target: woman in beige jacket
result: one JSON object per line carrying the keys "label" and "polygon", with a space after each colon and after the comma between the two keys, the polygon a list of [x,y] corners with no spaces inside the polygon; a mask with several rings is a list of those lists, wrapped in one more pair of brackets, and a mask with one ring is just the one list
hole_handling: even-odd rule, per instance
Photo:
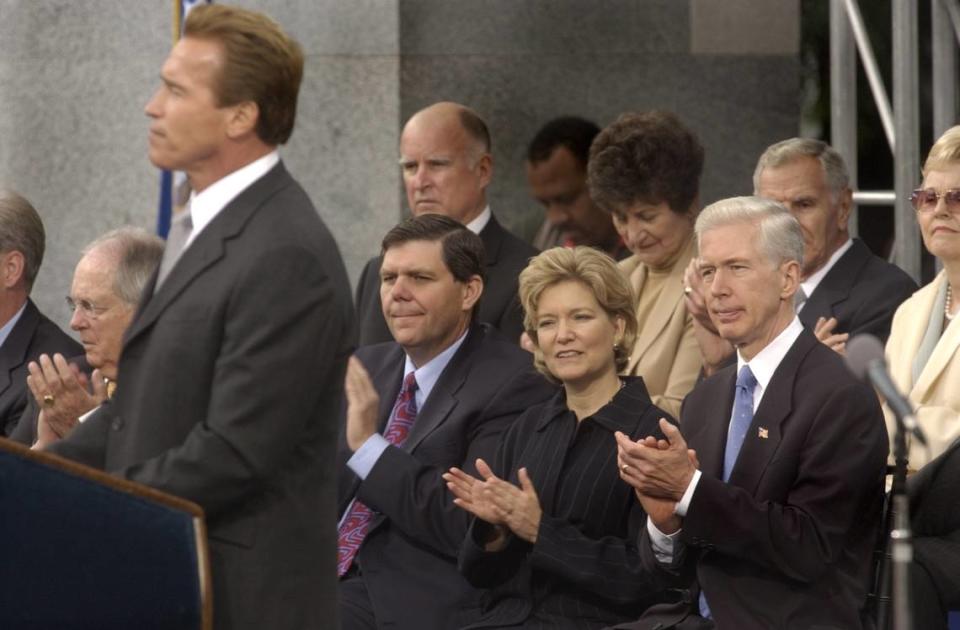
{"label": "woman in beige jacket", "polygon": [[654,404],[678,418],[682,400],[694,385],[701,366],[701,355],[694,335],[692,318],[685,308],[683,297],[683,273],[695,253],[693,227],[698,211],[698,196],[704,153],[697,137],[671,112],[652,111],[638,114],[625,114],[601,132],[592,145],[588,165],[588,180],[593,201],[612,214],[614,225],[633,255],[620,263],[620,268],[628,277],[637,295],[638,338],[624,374],[642,376]]}
{"label": "woman in beige jacket", "polygon": [[[894,381],[915,406],[917,420],[929,443],[929,449],[914,441],[909,444],[910,468],[918,469],[943,452],[960,434],[960,317],[956,316],[960,308],[960,126],[955,126],[943,134],[931,149],[923,169],[923,182],[911,196],[926,249],[943,262],[943,269],[932,282],[918,291],[897,309],[886,348],[887,361]],[[891,412],[885,407],[888,429],[893,440],[894,420]]]}

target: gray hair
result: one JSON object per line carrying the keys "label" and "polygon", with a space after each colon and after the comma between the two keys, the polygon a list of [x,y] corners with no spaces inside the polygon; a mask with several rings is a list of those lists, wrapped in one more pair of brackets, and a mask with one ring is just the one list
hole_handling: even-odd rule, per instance
{"label": "gray hair", "polygon": [[753,176],[754,194],[758,194],[760,175],[765,168],[775,168],[789,163],[803,157],[810,157],[815,158],[820,162],[828,187],[832,191],[835,202],[841,192],[849,188],[849,175],[843,159],[838,152],[826,143],[819,140],[795,137],[774,144],[768,147],[760,157]]}
{"label": "gray hair", "polygon": [[759,227],[759,237],[758,248],[772,264],[778,265],[788,261],[795,261],[802,265],[804,244],[802,231],[798,221],[782,204],[765,198],[744,196],[725,199],[715,202],[703,210],[696,221],[695,230],[698,248],[705,233],[716,228],[733,224],[752,223]]}
{"label": "gray hair", "polygon": [[36,210],[26,198],[10,190],[0,190],[0,252],[18,251],[24,256],[24,269],[23,278],[28,294],[41,267],[45,249],[45,230],[41,219]]}
{"label": "gray hair", "polygon": [[164,240],[140,228],[127,226],[110,231],[91,242],[81,251],[84,256],[96,249],[108,250],[117,257],[117,267],[114,279],[113,291],[118,297],[129,305],[137,305],[149,279],[159,265],[163,254]]}

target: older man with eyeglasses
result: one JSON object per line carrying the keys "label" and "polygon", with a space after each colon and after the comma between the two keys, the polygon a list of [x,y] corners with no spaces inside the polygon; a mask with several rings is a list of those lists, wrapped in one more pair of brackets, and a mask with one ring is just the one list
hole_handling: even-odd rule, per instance
{"label": "older man with eyeglasses", "polygon": [[116,385],[116,377],[123,336],[132,319],[143,289],[162,257],[163,240],[142,230],[128,227],[112,231],[96,239],[85,248],[75,270],[70,295],[65,299],[73,313],[69,326],[79,334],[84,351],[82,356],[66,358],[61,354],[43,354],[29,364],[27,382],[33,396],[10,438],[26,444],[33,444],[43,432],[51,433],[54,438],[63,437],[111,394]]}

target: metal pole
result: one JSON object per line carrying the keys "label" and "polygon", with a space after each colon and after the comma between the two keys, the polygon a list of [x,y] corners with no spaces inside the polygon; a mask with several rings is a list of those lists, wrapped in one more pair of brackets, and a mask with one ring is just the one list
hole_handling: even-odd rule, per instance
{"label": "metal pole", "polygon": [[868,35],[856,0],[844,0],[849,21],[872,93],[890,148],[894,151],[896,134],[890,104]]}
{"label": "metal pole", "polygon": [[[855,43],[852,36],[850,25],[842,0],[830,0],[830,35],[831,145],[842,157],[846,163],[849,174],[851,190],[856,190],[858,176],[857,125],[857,60]],[[851,236],[858,236],[858,209],[854,204],[848,224]]]}
{"label": "metal pole", "polygon": [[938,137],[956,122],[957,57],[954,30],[946,4],[957,6],[956,0],[931,0],[932,73],[933,101],[933,132],[934,138]]}
{"label": "metal pole", "polygon": [[872,205],[891,206],[895,204],[896,198],[896,194],[892,191],[854,191],[853,196],[854,202],[859,205]]}
{"label": "metal pole", "polygon": [[917,0],[898,0],[892,3],[893,67],[893,97],[896,143],[894,153],[894,189],[897,196],[894,212],[895,239],[894,248],[894,261],[919,283],[921,258],[919,234],[915,214],[908,197],[919,178],[920,164],[918,141],[919,135],[918,89],[918,43]]}

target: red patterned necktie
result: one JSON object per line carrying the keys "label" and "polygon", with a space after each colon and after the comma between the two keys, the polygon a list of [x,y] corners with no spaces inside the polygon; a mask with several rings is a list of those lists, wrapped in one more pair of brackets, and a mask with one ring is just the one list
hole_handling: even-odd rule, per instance
{"label": "red patterned necktie", "polygon": [[[372,510],[356,498],[351,505],[347,514],[340,524],[338,535],[338,575],[342,577],[347,572],[361,545],[368,531],[373,518]],[[393,407],[384,437],[391,445],[402,446],[416,417],[417,411],[415,392],[417,388],[414,372],[410,372],[405,378],[401,390]]]}

